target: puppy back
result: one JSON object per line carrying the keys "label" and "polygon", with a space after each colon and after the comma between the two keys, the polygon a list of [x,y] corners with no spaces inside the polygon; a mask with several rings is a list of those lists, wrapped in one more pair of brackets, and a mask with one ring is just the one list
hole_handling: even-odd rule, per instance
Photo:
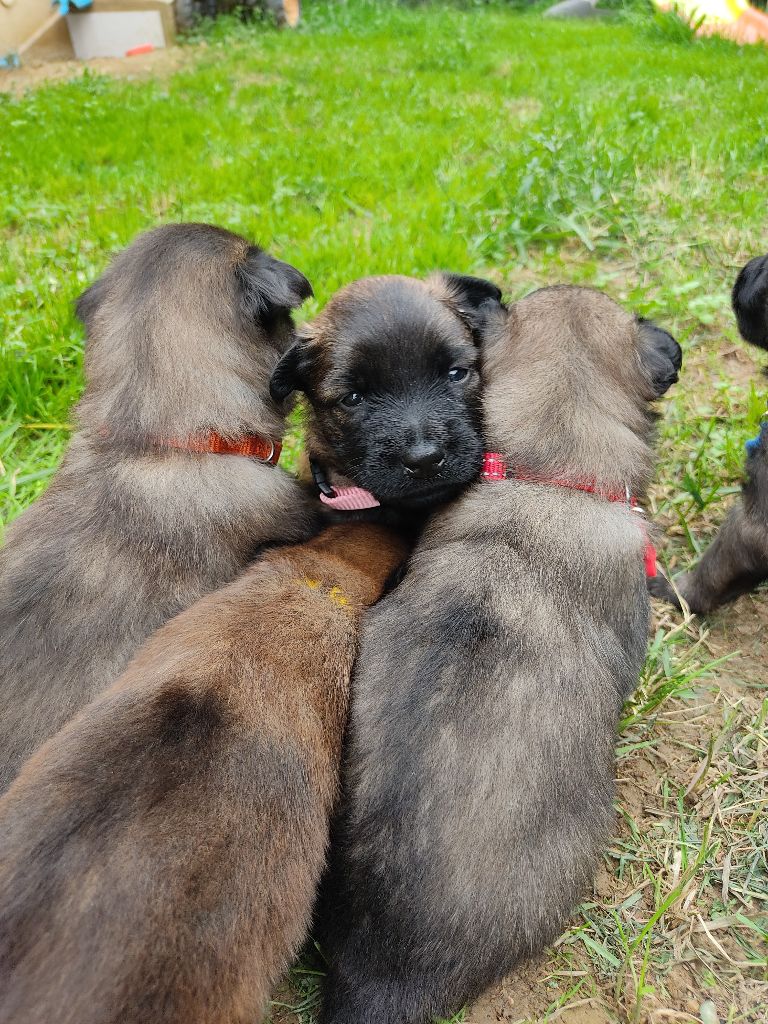
{"label": "puppy back", "polygon": [[338,768],[360,613],[382,590],[386,577],[405,555],[405,544],[380,526],[333,527],[308,545],[272,551],[234,582],[170,621],[143,648],[119,680],[31,759],[0,805],[0,962],[9,973],[0,996],[0,1019],[55,1024],[189,1024],[228,1024],[258,1019],[270,990],[304,938],[324,858],[330,812],[338,791]]}

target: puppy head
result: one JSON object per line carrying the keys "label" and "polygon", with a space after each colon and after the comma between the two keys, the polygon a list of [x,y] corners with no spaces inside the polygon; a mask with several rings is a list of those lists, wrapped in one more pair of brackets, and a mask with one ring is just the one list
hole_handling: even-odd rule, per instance
{"label": "puppy head", "polygon": [[116,257],[105,273],[80,298],[76,310],[86,329],[85,365],[89,388],[80,409],[81,418],[96,418],[113,433],[192,432],[208,428],[234,434],[257,428],[260,417],[272,422],[281,419],[268,397],[269,376],[280,356],[294,339],[291,311],[312,293],[308,280],[297,270],[230,232],[205,224],[174,224],[159,228],[142,235]]}
{"label": "puppy head", "polygon": [[732,302],[740,333],[745,340],[764,349],[768,349],[768,254],[751,260],[739,273],[732,292]]}
{"label": "puppy head", "polygon": [[489,334],[485,349],[485,413],[489,446],[538,473],[561,474],[623,483],[636,479],[636,466],[641,478],[651,463],[647,445],[653,421],[648,404],[661,396],[677,379],[682,360],[681,348],[669,334],[648,321],[628,313],[602,293],[587,288],[558,286],[537,291],[511,306],[506,323]]}
{"label": "puppy head", "polygon": [[304,392],[311,406],[311,419],[308,443],[310,454],[374,494],[382,504],[419,508],[450,497],[478,475],[482,454],[479,345],[489,311],[501,309],[501,292],[488,281],[451,274],[437,274],[425,281],[393,275],[359,280],[338,292],[282,359],[272,379],[272,395],[282,401],[295,389]]}

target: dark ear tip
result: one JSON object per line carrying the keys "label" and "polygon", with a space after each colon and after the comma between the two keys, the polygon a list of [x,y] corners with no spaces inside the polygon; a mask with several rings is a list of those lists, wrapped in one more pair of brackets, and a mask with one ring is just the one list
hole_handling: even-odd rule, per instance
{"label": "dark ear tip", "polygon": [[302,272],[292,265],[277,259],[257,246],[250,246],[243,261],[235,269],[247,310],[254,316],[270,315],[276,310],[289,311],[296,308],[313,295],[312,286]]}
{"label": "dark ear tip", "polygon": [[742,268],[738,275],[732,291],[732,305],[742,337],[748,342],[764,349],[768,349],[768,254],[752,259]]}
{"label": "dark ear tip", "polygon": [[459,301],[477,305],[486,300],[494,300],[500,303],[502,296],[501,289],[494,283],[486,279],[471,275],[460,274],[455,272],[443,271],[442,276],[445,281],[454,292]]}
{"label": "dark ear tip", "polygon": [[[666,332],[663,332],[667,334],[671,347],[671,361],[676,371],[681,371],[683,360],[683,351],[680,345],[674,337]],[[675,382],[677,379],[677,373],[675,376]]]}
{"label": "dark ear tip", "polygon": [[280,405],[287,397],[291,393],[283,384],[279,384],[273,378],[270,382],[269,389],[270,395],[273,401]]}
{"label": "dark ear tip", "polygon": [[90,321],[99,304],[99,288],[98,290],[99,281],[97,280],[84,291],[75,301],[75,312],[77,317],[86,328],[90,330]]}
{"label": "dark ear tip", "polygon": [[273,400],[279,404],[285,401],[291,393],[301,388],[304,384],[301,364],[302,360],[301,342],[295,340],[280,359],[272,374],[269,385],[270,394]]}
{"label": "dark ear tip", "polygon": [[300,281],[297,291],[303,301],[314,297],[314,291],[312,286],[308,279],[299,271],[297,271]]}
{"label": "dark ear tip", "polygon": [[671,334],[645,318],[637,317],[642,339],[640,352],[642,361],[648,375],[655,398],[660,398],[674,384],[678,381],[683,359],[682,348]]}
{"label": "dark ear tip", "polygon": [[273,262],[276,268],[281,272],[285,274],[290,281],[291,289],[294,293],[297,305],[314,296],[314,292],[310,282],[303,273],[291,264],[274,259]]}

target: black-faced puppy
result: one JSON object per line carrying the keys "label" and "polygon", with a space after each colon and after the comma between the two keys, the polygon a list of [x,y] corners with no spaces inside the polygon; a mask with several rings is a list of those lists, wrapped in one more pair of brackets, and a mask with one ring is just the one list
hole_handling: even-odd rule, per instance
{"label": "black-faced puppy", "polygon": [[22,1024],[257,1024],[272,988],[303,941],[325,857],[329,816],[337,792],[339,761],[359,619],[406,552],[401,541],[381,525],[335,526],[303,546],[274,549],[232,583],[173,619],[149,640],[119,679],[30,759],[0,805],[0,1021]]}
{"label": "black-faced puppy", "polygon": [[[675,581],[676,590],[694,613],[708,614],[721,605],[750,591],[768,578],[768,427],[764,425],[757,438],[747,443],[747,454],[741,500],[728,514],[713,542],[694,569],[679,576]],[[739,273],[732,294],[733,307],[740,331],[745,340],[768,350],[768,255],[751,260]],[[661,574],[648,584],[653,594],[681,607],[678,595]]]}
{"label": "black-faced puppy", "polygon": [[354,677],[342,810],[318,935],[329,966],[322,1020],[328,1024],[401,1024],[448,1016],[527,956],[555,939],[591,879],[613,821],[614,743],[622,703],[637,683],[646,649],[650,615],[644,568],[645,528],[632,503],[644,496],[653,468],[651,403],[676,379],[681,350],[668,334],[630,315],[601,293],[582,288],[558,287],[537,291],[499,315],[484,344],[485,414],[488,443],[487,480],[481,480],[430,520],[412,556],[405,579],[365,619]]}
{"label": "black-faced puppy", "polygon": [[272,395],[282,401],[294,390],[303,391],[310,404],[307,447],[312,457],[316,480],[329,506],[346,510],[362,506],[339,501],[350,483],[369,494],[370,503],[412,514],[453,496],[478,475],[482,464],[481,399],[479,348],[484,320],[490,310],[500,310],[501,291],[489,281],[440,272],[423,281],[398,275],[359,279],[336,293],[316,320],[300,329],[300,337],[281,360],[272,379]]}
{"label": "black-faced puppy", "polygon": [[202,224],[177,224],[153,230],[136,240],[80,299],[77,312],[86,326],[85,372],[88,385],[77,411],[78,429],[49,490],[11,527],[0,563],[0,792],[5,788],[27,756],[117,675],[144,639],[170,617],[212,589],[230,581],[263,543],[302,540],[314,531],[314,503],[298,482],[274,466],[285,419],[269,396],[268,381],[277,361],[294,339],[290,311],[312,292],[301,273],[230,232]]}

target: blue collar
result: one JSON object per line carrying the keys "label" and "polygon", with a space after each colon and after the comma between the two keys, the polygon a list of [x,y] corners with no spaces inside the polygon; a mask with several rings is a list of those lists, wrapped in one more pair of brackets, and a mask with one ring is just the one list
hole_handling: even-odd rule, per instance
{"label": "blue collar", "polygon": [[762,441],[768,436],[768,419],[764,419],[761,424],[758,435],[754,438],[748,440],[745,445],[747,455],[750,456],[754,454],[760,446]]}

